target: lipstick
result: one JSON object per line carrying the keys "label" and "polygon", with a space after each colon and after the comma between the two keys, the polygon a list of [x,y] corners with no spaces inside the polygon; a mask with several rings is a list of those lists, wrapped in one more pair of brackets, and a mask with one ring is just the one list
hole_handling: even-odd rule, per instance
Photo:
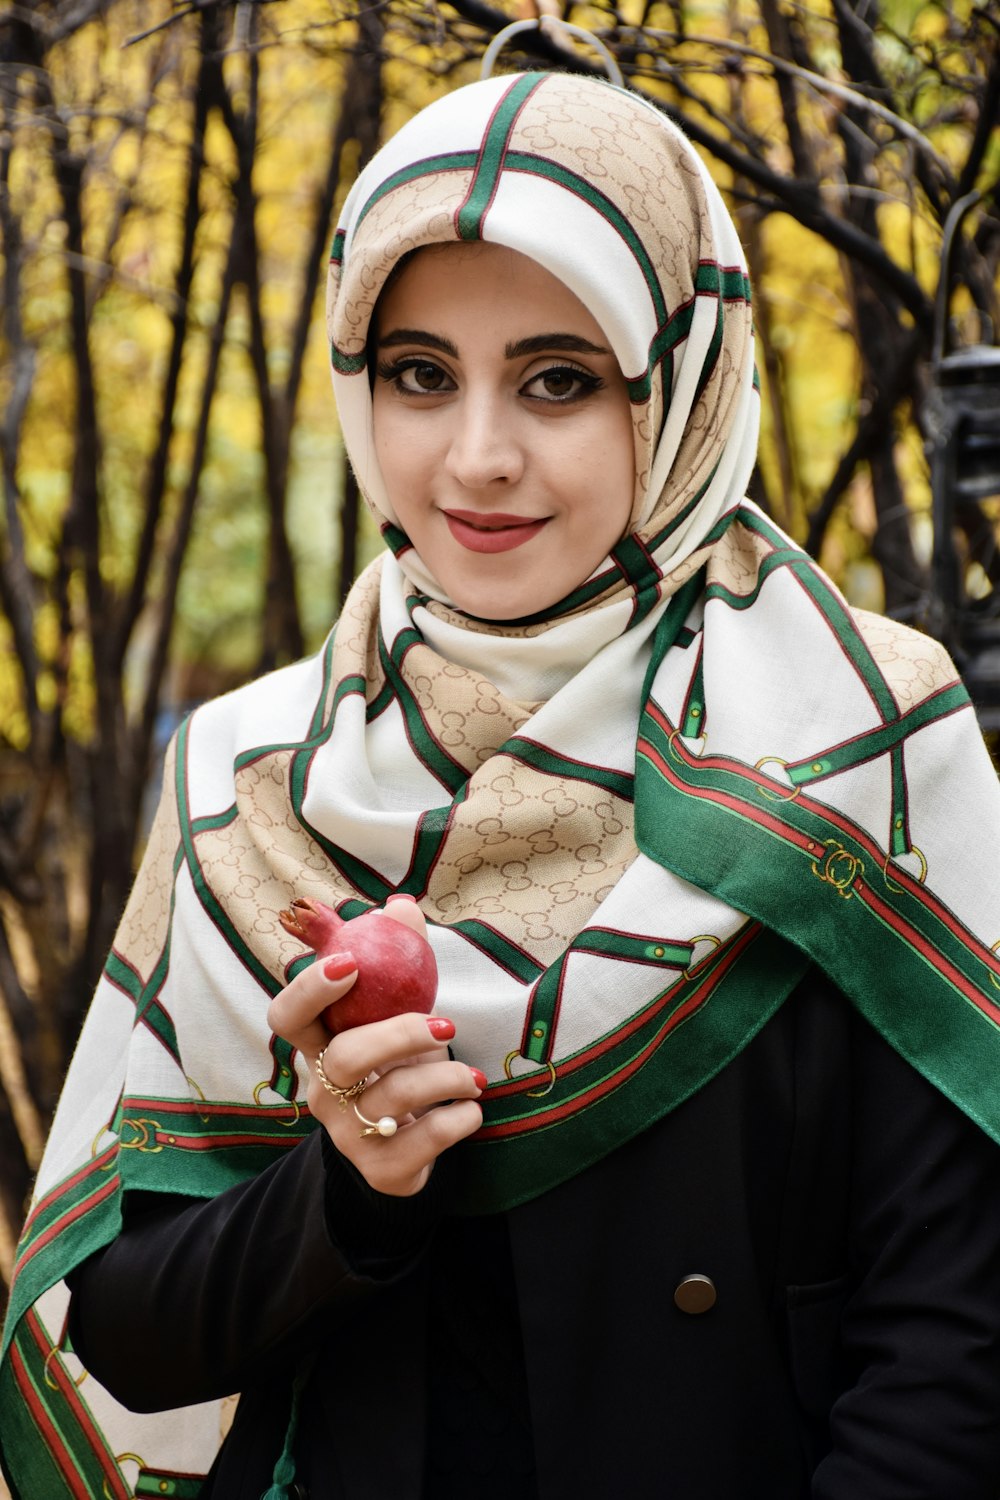
{"label": "lipstick", "polygon": [[501,512],[483,513],[445,509],[443,513],[453,538],[469,550],[485,554],[504,552],[521,546],[538,534],[547,523],[548,518],[533,519]]}

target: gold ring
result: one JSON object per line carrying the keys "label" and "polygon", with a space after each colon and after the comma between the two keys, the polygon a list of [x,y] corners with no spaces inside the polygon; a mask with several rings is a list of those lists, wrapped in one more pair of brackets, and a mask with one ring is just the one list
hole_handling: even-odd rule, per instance
{"label": "gold ring", "polygon": [[[136,1462],[140,1472],[138,1477],[142,1477],[142,1473],[147,1467],[144,1460],[136,1453],[126,1452],[115,1456],[114,1462],[119,1466],[126,1462]],[[115,1500],[108,1486],[108,1481],[106,1476],[103,1480],[103,1485],[105,1500]]]}
{"label": "gold ring", "polygon": [[323,1065],[326,1047],[317,1056],[315,1062],[315,1070],[320,1081],[325,1090],[336,1098],[341,1108],[361,1097],[368,1085],[368,1075],[345,1087],[335,1085],[329,1078]]}
{"label": "gold ring", "polygon": [[[298,1100],[294,1099],[282,1101],[291,1105],[293,1112],[292,1120],[280,1120],[276,1122],[286,1128],[293,1128],[299,1121],[301,1112]],[[262,1091],[272,1087],[270,1080],[266,1079],[255,1085],[253,1092],[254,1103],[261,1108],[260,1096]]]}
{"label": "gold ring", "polygon": [[[674,747],[674,739],[682,733],[679,727],[675,727],[670,733],[667,744],[668,751],[679,763],[683,764],[681,757]],[[690,738],[700,745],[696,758],[700,757],[703,752],[707,737],[707,733],[703,731],[699,736],[684,736]]]}
{"label": "gold ring", "polygon": [[[109,1126],[105,1125],[100,1129],[95,1137],[91,1146],[91,1159],[96,1159],[98,1152],[98,1143],[103,1135],[107,1134],[114,1135]],[[115,1165],[115,1160],[113,1158],[97,1169],[103,1171],[112,1171]]]}
{"label": "gold ring", "polygon": [[376,1121],[370,1120],[361,1113],[355,1102],[353,1108],[357,1117],[367,1128],[361,1131],[359,1138],[363,1139],[377,1135],[383,1138],[390,1138],[398,1131],[398,1122],[394,1117],[387,1115],[381,1117]]}
{"label": "gold ring", "polygon": [[[197,1093],[201,1100],[207,1104],[207,1099],[202,1089],[190,1075],[185,1075],[186,1080]],[[199,1113],[199,1117],[204,1124],[210,1123],[210,1115]]]}
{"label": "gold ring", "polygon": [[[790,794],[780,795],[776,792],[772,792],[761,786],[756,789],[769,800],[788,801],[794,800],[799,794],[801,787],[795,786]],[[786,769],[788,762],[776,756],[764,756],[755,765],[755,769],[759,771],[765,764],[774,763]]]}
{"label": "gold ring", "polygon": [[59,1352],[57,1346],[53,1346],[49,1350],[45,1358],[43,1366],[43,1379],[45,1384],[53,1391],[58,1391],[60,1388],[58,1384],[49,1374],[49,1363]]}
{"label": "gold ring", "polygon": [[[1000,989],[1000,983],[992,971],[988,971],[990,980],[995,988]],[[1000,950],[1000,939],[991,946],[990,951],[995,954]]]}
{"label": "gold ring", "polygon": [[[58,1345],[50,1348],[43,1365],[43,1378],[46,1385],[53,1391],[57,1391],[61,1388],[56,1381],[49,1375],[49,1364],[52,1359],[63,1352]],[[78,1389],[86,1379],[88,1373],[85,1368],[78,1376],[72,1377],[67,1367],[63,1363],[62,1368],[65,1375],[71,1380]]]}
{"label": "gold ring", "polygon": [[[543,1097],[551,1091],[556,1081],[556,1068],[550,1060],[543,1065],[549,1071],[549,1083],[541,1089],[525,1090],[527,1097]],[[507,1078],[513,1081],[514,1076],[511,1070],[511,1064],[514,1058],[523,1056],[516,1048],[506,1056],[504,1064],[505,1074]]]}
{"label": "gold ring", "polygon": [[690,962],[683,972],[686,979],[690,979],[714,954],[721,946],[721,939],[711,934],[700,934],[689,940],[693,955],[693,949],[699,942],[710,942],[713,946],[696,962]]}
{"label": "gold ring", "polygon": [[[910,849],[903,852],[915,855],[920,862],[920,871],[916,878],[921,885],[925,882],[928,869],[926,858],[918,846],[912,845]],[[891,855],[887,852],[883,863],[882,870],[883,877],[888,888],[899,894],[903,888],[894,883],[888,875],[888,866]]]}

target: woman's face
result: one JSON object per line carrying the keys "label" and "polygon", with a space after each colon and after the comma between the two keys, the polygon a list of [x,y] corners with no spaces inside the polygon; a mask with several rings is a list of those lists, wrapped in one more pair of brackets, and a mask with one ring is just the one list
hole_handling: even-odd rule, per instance
{"label": "woman's face", "polygon": [[449,598],[464,612],[488,620],[514,619],[544,611],[570,593],[592,573],[625,533],[632,505],[634,478],[633,434],[627,385],[598,323],[569,289],[530,258],[502,247],[480,243],[431,247],[418,252],[386,289],[377,306],[377,373],[373,390],[376,454],[393,509],[404,531]]}

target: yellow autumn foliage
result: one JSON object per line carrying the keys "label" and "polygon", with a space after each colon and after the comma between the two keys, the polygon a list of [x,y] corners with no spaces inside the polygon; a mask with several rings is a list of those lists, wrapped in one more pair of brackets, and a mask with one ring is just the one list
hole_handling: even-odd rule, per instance
{"label": "yellow autumn foliage", "polygon": [[[118,597],[129,588],[141,528],[144,477],[159,434],[158,400],[169,350],[197,62],[195,16],[173,20],[170,4],[121,0],[50,51],[51,87],[71,145],[90,162],[83,195],[83,263],[92,305],[90,336],[101,443],[101,577]],[[704,153],[753,251],[759,329],[769,342],[760,359],[764,416],[760,468],[778,519],[800,538],[856,428],[860,366],[844,257],[783,212],[757,213],[754,188]],[[357,25],[349,0],[286,0],[259,10],[261,28],[254,56],[232,36],[224,70],[237,113],[259,91],[253,181],[261,273],[260,300],[270,381],[279,388],[288,372],[303,264]],[[230,310],[192,539],[184,566],[174,662],[214,660],[227,680],[252,668],[263,597],[262,559],[267,529],[259,395],[249,355],[251,316],[240,289]],[[23,96],[11,123],[9,194],[27,246],[19,299],[25,339],[35,350],[36,367],[18,452],[17,473],[27,565],[44,586],[54,579],[71,485],[77,376],[70,336],[65,232],[48,131]],[[754,0],[692,0],[683,7],[684,36],[675,35],[677,7],[626,0],[616,7],[621,26],[647,27],[636,45],[637,83],[720,137],[733,117],[765,144],[767,165],[785,176],[794,171],[761,8]],[[316,645],[332,621],[338,546],[338,439],[327,368],[319,285],[297,407],[288,496],[288,523],[306,639]],[[199,405],[232,221],[237,148],[217,110],[209,119],[189,315],[194,331],[181,370],[161,537],[169,533],[191,470]],[[429,98],[476,75],[484,38],[446,9],[394,0],[385,7],[384,134],[390,134]],[[872,185],[884,247],[932,295],[938,274],[940,230],[914,182],[912,152],[900,145],[879,153]],[[936,118],[962,51],[943,9],[924,0],[887,0],[884,10],[902,36],[939,49],[940,72],[913,82],[913,112],[943,160],[961,163],[974,122]],[[867,558],[875,514],[860,474],[828,530],[822,559],[847,589],[866,604],[879,604],[878,574]],[[40,690],[49,700],[59,691],[72,733],[88,733],[91,667],[76,635],[67,661],[56,661],[62,637],[50,602],[39,613],[35,646],[48,669]],[[843,175],[832,126],[846,102],[819,82],[797,82],[802,129],[823,171],[821,191],[836,203]],[[793,10],[816,66],[830,83],[844,84],[830,0],[808,0]],[[929,496],[926,459],[916,430],[902,423],[899,460],[918,545],[924,547]],[[0,620],[0,740],[24,742],[23,692],[6,623]],[[607,4],[564,6],[574,22],[610,35]],[[901,54],[887,32],[884,61],[908,86],[915,53]],[[70,614],[84,609],[83,585],[74,574],[65,597]],[[0,368],[0,409],[10,399],[12,375]],[[128,671],[137,674],[147,639],[141,632]],[[363,531],[361,562],[378,546],[371,529]],[[340,187],[341,198],[355,162],[349,146]],[[162,561],[159,548],[150,589],[155,600]],[[987,159],[1000,165],[1000,131]]]}

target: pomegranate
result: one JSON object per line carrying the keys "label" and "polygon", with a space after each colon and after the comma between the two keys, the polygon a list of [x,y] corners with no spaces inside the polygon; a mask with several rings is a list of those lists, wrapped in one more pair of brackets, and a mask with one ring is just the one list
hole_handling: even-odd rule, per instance
{"label": "pomegranate", "polygon": [[[397,897],[384,908],[370,911],[345,921],[330,907],[317,900],[299,898],[278,915],[285,930],[314,950],[319,958],[343,950],[351,952],[359,969],[355,983],[341,999],[328,1006],[323,1016],[324,1023],[334,1033],[406,1012],[428,1013],[434,1008],[437,986],[437,970],[433,951],[423,934],[426,926],[413,898]],[[401,908],[398,916],[393,913],[392,906]]]}

